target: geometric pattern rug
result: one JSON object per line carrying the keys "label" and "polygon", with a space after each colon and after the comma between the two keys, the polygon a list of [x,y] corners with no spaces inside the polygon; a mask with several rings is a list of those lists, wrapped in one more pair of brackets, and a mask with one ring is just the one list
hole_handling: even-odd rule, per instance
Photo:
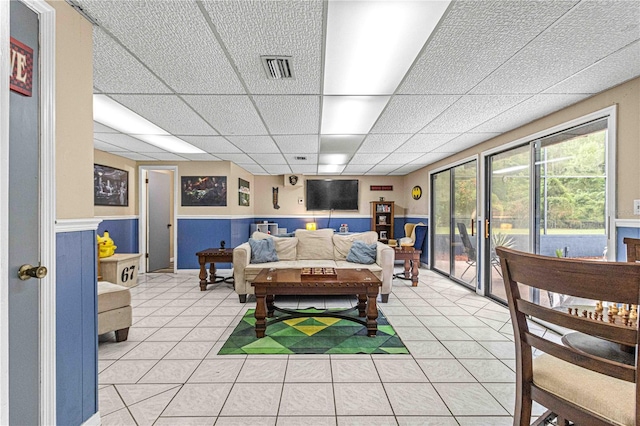
{"label": "geometric pattern rug", "polygon": [[[380,310],[378,310],[378,329],[376,337],[368,337],[366,326],[347,320],[328,317],[315,317],[293,318],[268,325],[265,337],[258,339],[255,334],[255,324],[254,309],[249,309],[231,335],[220,350],[218,355],[242,354],[409,354],[408,350]],[[311,313],[322,311],[311,308],[301,311]],[[358,312],[356,308],[350,315],[357,319]],[[276,311],[275,317],[287,315]]]}

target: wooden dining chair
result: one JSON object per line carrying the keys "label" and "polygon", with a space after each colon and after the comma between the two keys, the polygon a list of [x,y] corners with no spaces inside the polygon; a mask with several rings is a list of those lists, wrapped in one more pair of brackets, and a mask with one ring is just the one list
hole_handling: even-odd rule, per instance
{"label": "wooden dining chair", "polygon": [[[541,256],[500,247],[495,250],[500,259],[514,333],[516,353],[516,402],[514,414],[514,425],[530,425],[533,400],[550,410],[533,423],[540,426],[550,418],[557,417],[557,425],[569,426],[569,421],[576,425],[637,425],[640,414],[640,394],[638,386],[638,369],[637,352],[639,337],[637,320],[630,326],[617,319],[615,324],[609,323],[606,314],[603,320],[589,318],[580,313],[544,307],[522,298],[520,294],[529,295],[524,286],[587,299],[633,304],[640,303],[640,264],[589,261]],[[635,365],[622,364],[584,352],[537,335],[529,330],[527,317],[535,318],[602,339],[636,348]],[[534,349],[538,349],[542,354],[533,358]]]}
{"label": "wooden dining chair", "polygon": [[623,241],[626,246],[627,252],[627,262],[635,262],[640,261],[640,239],[632,238],[624,238]]}

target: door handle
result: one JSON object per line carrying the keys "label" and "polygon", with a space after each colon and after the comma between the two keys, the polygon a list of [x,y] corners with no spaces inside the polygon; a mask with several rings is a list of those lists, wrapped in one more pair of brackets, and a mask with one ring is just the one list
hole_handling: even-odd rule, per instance
{"label": "door handle", "polygon": [[29,264],[24,264],[19,268],[18,273],[18,278],[21,280],[27,280],[31,278],[35,278],[40,279],[44,278],[47,274],[47,268],[43,266],[33,266]]}
{"label": "door handle", "polygon": [[485,239],[488,239],[489,237],[489,227],[490,223],[488,219],[485,219]]}
{"label": "door handle", "polygon": [[172,225],[173,224],[167,224],[167,228],[170,228]]}

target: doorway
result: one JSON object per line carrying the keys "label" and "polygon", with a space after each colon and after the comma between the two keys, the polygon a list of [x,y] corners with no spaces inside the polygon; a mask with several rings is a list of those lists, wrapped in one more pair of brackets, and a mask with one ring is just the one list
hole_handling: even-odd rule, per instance
{"label": "doorway", "polygon": [[178,173],[177,166],[139,166],[140,182],[140,214],[139,237],[140,251],[143,255],[142,272],[168,272],[175,273],[177,269],[177,230],[175,225],[177,212],[177,178]]}

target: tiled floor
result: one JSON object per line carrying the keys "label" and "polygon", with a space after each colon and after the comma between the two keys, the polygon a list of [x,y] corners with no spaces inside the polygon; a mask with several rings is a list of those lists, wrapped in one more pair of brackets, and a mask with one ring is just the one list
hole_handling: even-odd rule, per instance
{"label": "tiled floor", "polygon": [[[218,356],[217,352],[247,309],[255,307],[255,299],[241,305],[234,291],[226,284],[212,286],[205,292],[199,291],[197,273],[165,274],[147,274],[139,277],[139,285],[132,289],[134,323],[127,342],[116,343],[113,333],[101,336],[99,347],[99,409],[103,425],[483,425],[494,426],[511,425],[514,399],[514,349],[508,310],[433,272],[421,269],[419,286],[411,288],[411,282],[395,279],[389,303],[379,305],[410,351],[411,355],[291,355]],[[352,300],[344,298],[289,298],[285,304],[289,306],[337,307],[354,304]],[[534,414],[543,412],[541,407],[535,407]],[[539,333],[549,333],[538,326]]]}

